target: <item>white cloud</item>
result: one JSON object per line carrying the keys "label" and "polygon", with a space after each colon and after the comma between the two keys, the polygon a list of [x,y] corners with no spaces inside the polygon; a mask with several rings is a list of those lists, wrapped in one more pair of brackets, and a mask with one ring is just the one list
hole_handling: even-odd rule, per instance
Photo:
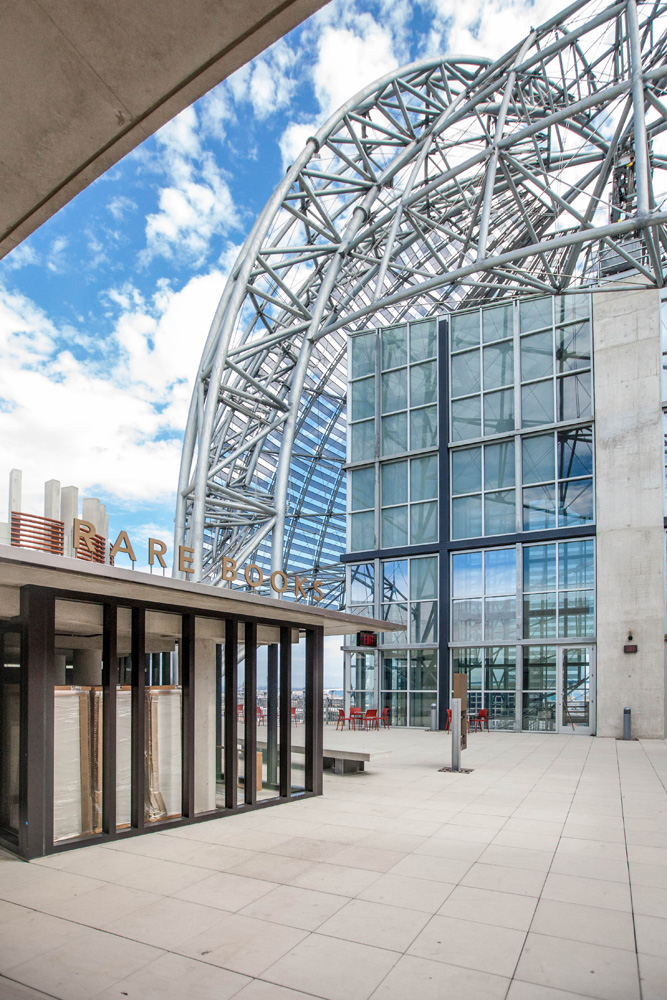
{"label": "white cloud", "polygon": [[361,89],[399,66],[399,60],[395,51],[392,33],[386,28],[380,25],[369,15],[362,15],[346,26],[326,26],[320,37],[318,47],[318,58],[313,71],[316,97],[324,114],[327,118]]}
{"label": "white cloud", "polygon": [[58,236],[53,241],[50,248],[47,259],[47,268],[54,273],[59,274],[65,271],[67,264],[67,260],[65,252],[69,244],[68,238],[64,236]]}
{"label": "white cloud", "polygon": [[39,263],[40,259],[37,253],[28,242],[22,243],[9,253],[4,262],[4,266],[11,270],[17,270],[28,265],[35,265]]}
{"label": "white cloud", "polygon": [[228,79],[227,85],[235,101],[239,104],[249,102],[256,117],[261,120],[289,105],[296,86],[293,70],[297,61],[297,55],[285,40],[281,39],[269,48],[264,54],[242,67]]}
{"label": "white cloud", "polygon": [[124,195],[118,195],[111,200],[107,206],[108,210],[116,221],[120,221],[126,214],[138,208],[137,203],[132,199]]}
{"label": "white cloud", "polygon": [[445,54],[482,56],[494,60],[502,55],[528,34],[532,27],[538,26],[562,9],[563,3],[559,0],[485,0],[468,0],[464,5],[455,0],[429,0],[428,5],[435,15],[432,29],[428,36],[424,54],[436,55]]}

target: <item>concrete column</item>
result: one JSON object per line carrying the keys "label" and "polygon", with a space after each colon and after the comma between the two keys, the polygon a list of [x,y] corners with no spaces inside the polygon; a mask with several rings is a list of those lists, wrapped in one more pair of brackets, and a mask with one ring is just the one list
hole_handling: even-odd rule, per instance
{"label": "concrete column", "polygon": [[54,681],[55,685],[66,685],[66,654],[56,652],[54,655]]}
{"label": "concrete column", "polygon": [[14,511],[21,511],[22,499],[22,471],[17,469],[12,469],[9,478],[9,496],[8,503],[9,519],[11,523],[11,513]]}
{"label": "concrete column", "polygon": [[64,523],[64,554],[70,557],[75,555],[73,549],[72,540],[73,520],[79,516],[78,491],[78,487],[70,486],[62,489],[61,494],[61,519]]}
{"label": "concrete column", "polygon": [[99,686],[102,682],[102,658],[101,651],[97,650],[83,649],[75,649],[73,653],[73,661],[72,684],[83,686]]}
{"label": "concrete column", "polygon": [[54,479],[45,482],[44,488],[44,517],[56,520],[60,520],[60,482]]}
{"label": "concrete column", "polygon": [[96,533],[101,535],[100,528],[101,515],[100,508],[100,501],[96,498],[84,497],[82,500],[82,518],[94,524]]}
{"label": "concrete column", "polygon": [[[657,738],[665,737],[665,582],[664,465],[661,393],[660,304],[658,291],[620,291],[594,295],[594,354],[597,556],[597,733],[601,736],[622,736],[623,707],[632,708],[633,736]],[[622,652],[630,631],[639,650],[635,655]]]}
{"label": "concrete column", "polygon": [[215,711],[216,703],[216,640],[209,638],[195,638],[195,720],[194,724],[195,744],[195,812],[201,812],[215,809],[216,787],[215,761],[216,739]]}

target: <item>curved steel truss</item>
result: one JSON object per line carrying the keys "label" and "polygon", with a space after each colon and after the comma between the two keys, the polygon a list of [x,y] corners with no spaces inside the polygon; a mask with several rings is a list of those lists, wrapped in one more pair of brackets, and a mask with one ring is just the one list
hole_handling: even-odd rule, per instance
{"label": "curved steel truss", "polygon": [[337,554],[344,548],[345,372],[346,333],[521,293],[560,293],[597,279],[606,259],[628,264],[637,287],[661,287],[667,246],[667,107],[667,3],[626,0],[606,6],[594,0],[580,0],[527,36],[498,61],[451,57],[414,64],[371,85],[343,107],[309,141],[257,219],[229,277],[208,337],[194,389],[184,443],[177,505],[175,542],[195,549],[195,578],[219,583],[222,555],[233,556],[240,565],[251,556],[272,567],[327,575],[335,593]]}

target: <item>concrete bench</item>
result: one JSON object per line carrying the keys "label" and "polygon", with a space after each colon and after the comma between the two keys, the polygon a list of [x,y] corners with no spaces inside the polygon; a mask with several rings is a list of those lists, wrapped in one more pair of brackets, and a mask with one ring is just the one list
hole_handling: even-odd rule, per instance
{"label": "concrete bench", "polygon": [[[340,775],[365,771],[365,764],[370,763],[378,759],[390,756],[393,751],[387,750],[365,750],[330,748],[324,747],[323,752],[323,766],[325,770],[333,770],[335,774]],[[305,748],[298,745],[292,745],[291,750],[293,754],[305,754]],[[257,750],[266,749],[266,742],[257,741]]]}

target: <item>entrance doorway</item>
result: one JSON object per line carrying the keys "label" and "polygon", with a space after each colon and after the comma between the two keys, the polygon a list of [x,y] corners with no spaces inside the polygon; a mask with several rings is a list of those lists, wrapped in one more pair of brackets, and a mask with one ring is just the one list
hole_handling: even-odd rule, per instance
{"label": "entrance doorway", "polygon": [[558,672],[559,681],[557,731],[563,733],[574,733],[584,735],[593,735],[595,731],[595,681],[594,648],[590,646],[561,646],[558,650],[559,667]]}

